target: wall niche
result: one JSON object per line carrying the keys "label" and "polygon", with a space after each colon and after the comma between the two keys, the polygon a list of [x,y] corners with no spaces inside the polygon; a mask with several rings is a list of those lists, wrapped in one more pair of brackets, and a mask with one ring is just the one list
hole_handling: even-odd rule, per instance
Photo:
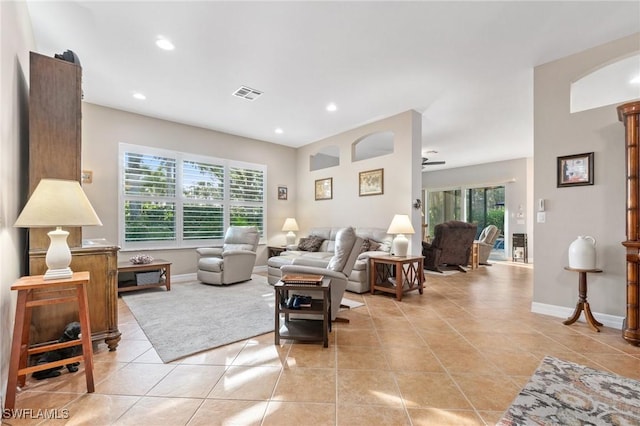
{"label": "wall niche", "polygon": [[390,154],[394,152],[394,140],[395,136],[392,131],[386,131],[382,132],[377,132],[366,135],[356,140],[352,145],[352,162],[364,160]]}

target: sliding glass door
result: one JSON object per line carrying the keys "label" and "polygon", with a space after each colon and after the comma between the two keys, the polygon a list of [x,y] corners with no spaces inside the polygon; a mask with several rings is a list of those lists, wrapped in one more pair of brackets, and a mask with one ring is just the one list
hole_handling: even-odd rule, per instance
{"label": "sliding glass door", "polygon": [[504,186],[498,186],[494,187],[472,188],[466,190],[466,195],[467,207],[465,220],[470,223],[474,223],[478,225],[477,237],[481,233],[484,228],[489,225],[495,225],[500,231],[499,235],[504,235],[505,194],[505,190]]}
{"label": "sliding glass door", "polygon": [[451,220],[461,220],[462,216],[462,193],[461,189],[453,189],[455,190],[437,191],[432,191],[428,192],[428,199],[427,203],[428,211],[428,226],[427,230],[430,237],[433,237],[435,225]]}

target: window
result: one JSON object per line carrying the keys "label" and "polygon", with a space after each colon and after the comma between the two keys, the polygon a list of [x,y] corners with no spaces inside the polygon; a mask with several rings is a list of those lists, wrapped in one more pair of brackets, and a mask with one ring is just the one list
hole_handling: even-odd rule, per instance
{"label": "window", "polygon": [[261,237],[265,234],[266,206],[264,196],[266,181],[266,166],[125,144],[120,144],[120,245],[125,249],[194,247],[221,241],[229,225],[254,225],[259,229]]}
{"label": "window", "polygon": [[494,187],[472,188],[466,190],[467,204],[467,210],[466,221],[470,223],[474,223],[478,225],[477,238],[484,228],[489,225],[494,225],[499,228],[500,236],[504,234],[505,196],[505,186]]}

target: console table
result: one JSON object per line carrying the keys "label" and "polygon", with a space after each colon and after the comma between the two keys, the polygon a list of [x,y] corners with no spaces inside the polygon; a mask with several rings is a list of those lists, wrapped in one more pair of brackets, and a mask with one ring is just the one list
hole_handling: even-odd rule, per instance
{"label": "console table", "polygon": [[402,300],[403,294],[414,290],[418,290],[419,294],[423,294],[424,273],[422,256],[399,256],[386,255],[382,256],[370,256],[370,288],[371,294],[374,294],[375,290],[395,294],[398,301]]}
{"label": "console table", "polygon": [[587,300],[587,273],[599,273],[604,272],[600,269],[580,269],[568,267],[564,267],[565,270],[577,272],[579,273],[579,298],[574,312],[572,316],[563,322],[563,324],[568,325],[572,324],[578,320],[582,311],[584,310],[585,316],[588,323],[596,332],[600,332],[599,326],[603,326],[603,324],[595,320],[591,312],[589,304]]}

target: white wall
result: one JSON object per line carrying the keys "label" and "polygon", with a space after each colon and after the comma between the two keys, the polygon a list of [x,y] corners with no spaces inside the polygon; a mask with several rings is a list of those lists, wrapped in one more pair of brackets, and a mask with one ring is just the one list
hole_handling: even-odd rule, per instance
{"label": "white wall", "polygon": [[[93,184],[84,184],[83,188],[104,225],[100,227],[84,227],[83,238],[105,238],[113,244],[118,244],[118,146],[121,142],[262,164],[267,164],[267,243],[281,245],[285,243],[285,234],[281,230],[286,217],[295,217],[297,200],[296,195],[297,184],[295,170],[290,164],[295,164],[296,150],[288,147],[148,117],[83,102],[82,141],[82,169],[93,171]],[[194,249],[144,251],[155,257],[173,261],[172,274],[186,274],[195,272],[197,259]],[[277,187],[283,185],[288,186],[288,200],[277,200]],[[266,264],[267,253],[265,247],[261,245],[257,261],[258,266]],[[120,252],[119,259],[125,260],[132,256],[133,252]]]}
{"label": "white wall", "polygon": [[0,2],[0,395],[1,405],[4,407],[13,326],[16,294],[10,290],[11,286],[22,273],[25,267],[22,255],[25,249],[25,232],[12,227],[25,201],[23,197],[27,190],[28,97],[29,53],[34,47],[34,41],[25,3],[19,2]]}
{"label": "white wall", "polygon": [[[591,235],[597,240],[597,266],[605,271],[601,274],[589,274],[588,279],[588,299],[596,318],[607,325],[618,325],[625,313],[626,291],[625,251],[621,243],[625,238],[625,173],[624,126],[617,119],[616,104],[573,114],[569,112],[571,83],[586,74],[616,59],[638,51],[640,47],[640,33],[534,68],[534,76],[534,199],[547,199],[546,223],[534,223],[536,259],[534,278],[533,310],[559,316],[572,312],[578,297],[578,274],[562,269],[568,264],[567,250],[570,244],[579,235]],[[594,152],[595,182],[593,186],[556,188],[557,156]]]}
{"label": "white wall", "polygon": [[[298,204],[296,219],[301,229],[297,236],[305,235],[309,228],[323,226],[348,226],[388,228],[395,214],[406,214],[411,216],[413,226],[416,232],[410,243],[410,254],[421,254],[420,237],[420,218],[419,211],[412,208],[412,201],[421,197],[421,187],[420,183],[421,163],[420,151],[421,117],[416,111],[408,111],[398,115],[377,121],[299,148],[296,163],[298,184],[297,191]],[[354,142],[369,134],[390,131],[395,135],[393,153],[374,158],[352,162],[352,151]],[[384,194],[371,196],[359,196],[359,172],[384,168]],[[328,146],[338,146],[340,150],[340,164],[337,166],[309,172],[309,158]],[[316,179],[333,178],[333,199],[315,201],[314,185]]]}
{"label": "white wall", "polygon": [[[535,218],[534,208],[531,202],[531,194],[533,186],[532,179],[532,163],[530,158],[519,159],[434,171],[427,171],[422,174],[422,187],[427,190],[442,190],[460,188],[470,188],[501,185],[505,185],[505,243],[507,256],[511,255],[511,233],[527,233],[529,253],[528,252],[529,262],[533,262],[533,244],[532,223]],[[525,216],[518,219],[517,214],[521,209]]]}

